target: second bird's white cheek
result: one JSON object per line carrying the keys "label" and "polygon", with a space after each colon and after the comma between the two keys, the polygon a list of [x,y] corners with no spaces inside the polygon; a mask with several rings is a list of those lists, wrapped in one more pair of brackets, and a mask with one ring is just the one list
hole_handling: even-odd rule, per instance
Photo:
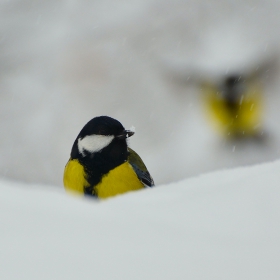
{"label": "second bird's white cheek", "polygon": [[80,153],[84,156],[85,156],[84,150],[90,153],[100,152],[98,151],[100,151],[111,143],[114,138],[114,136],[97,135],[93,134],[94,135],[90,135],[83,138],[79,138],[78,141],[78,149]]}

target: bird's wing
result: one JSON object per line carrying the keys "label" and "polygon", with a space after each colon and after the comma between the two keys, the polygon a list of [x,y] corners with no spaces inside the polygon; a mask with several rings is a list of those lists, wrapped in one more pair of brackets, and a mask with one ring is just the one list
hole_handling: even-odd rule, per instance
{"label": "bird's wing", "polygon": [[128,161],[133,168],[139,179],[143,184],[149,187],[150,187],[154,186],[154,182],[144,163],[140,157],[135,151],[130,148],[128,148],[129,154]]}

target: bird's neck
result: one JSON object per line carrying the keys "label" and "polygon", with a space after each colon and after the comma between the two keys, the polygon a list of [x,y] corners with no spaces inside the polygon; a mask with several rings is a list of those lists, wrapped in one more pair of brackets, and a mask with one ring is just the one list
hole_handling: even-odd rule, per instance
{"label": "bird's neck", "polygon": [[85,192],[91,195],[94,194],[94,188],[101,180],[103,175],[108,173],[111,170],[122,164],[127,161],[128,155],[128,149],[126,141],[114,141],[109,145],[105,148],[99,152],[91,154],[89,154],[84,157],[79,158],[80,163],[83,165],[86,170],[87,177],[86,179],[89,185],[85,187]]}

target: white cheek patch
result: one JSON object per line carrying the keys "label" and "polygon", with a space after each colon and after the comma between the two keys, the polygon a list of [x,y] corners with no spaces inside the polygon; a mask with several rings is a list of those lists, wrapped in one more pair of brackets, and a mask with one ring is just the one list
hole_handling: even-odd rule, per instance
{"label": "white cheek patch", "polygon": [[78,148],[80,153],[84,156],[85,156],[84,150],[85,151],[92,153],[98,152],[100,151],[111,143],[114,138],[114,136],[97,135],[93,134],[85,137],[83,139],[79,138],[78,141]]}

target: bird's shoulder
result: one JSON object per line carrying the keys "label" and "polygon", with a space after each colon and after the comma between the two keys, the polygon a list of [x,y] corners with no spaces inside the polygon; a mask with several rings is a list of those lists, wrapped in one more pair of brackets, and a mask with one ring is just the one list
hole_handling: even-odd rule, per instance
{"label": "bird's shoulder", "polygon": [[128,157],[128,161],[129,163],[132,167],[137,175],[137,176],[142,183],[147,186],[150,187],[154,186],[154,181],[147,169],[147,168],[141,158],[135,151],[128,147],[129,156]]}

